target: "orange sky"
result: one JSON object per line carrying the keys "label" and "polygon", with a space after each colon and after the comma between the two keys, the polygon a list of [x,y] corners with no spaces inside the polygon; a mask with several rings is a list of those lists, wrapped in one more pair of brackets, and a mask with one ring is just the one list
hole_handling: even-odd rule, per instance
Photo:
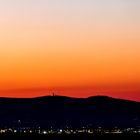
{"label": "orange sky", "polygon": [[[47,95],[53,92],[56,92],[61,95],[66,95],[70,96],[83,97],[99,94],[128,99],[140,100],[140,25],[140,18],[138,5],[140,5],[139,1],[118,2],[107,3],[104,5],[96,1],[82,0],[81,4],[79,0],[68,2],[67,3],[62,0],[51,2],[48,0],[35,1],[31,0],[23,3],[16,0],[10,4],[10,0],[6,0],[7,2],[1,2],[0,13],[1,18],[0,23],[0,96],[29,97]],[[103,0],[99,1],[103,3]],[[110,0],[105,1],[110,2]]]}

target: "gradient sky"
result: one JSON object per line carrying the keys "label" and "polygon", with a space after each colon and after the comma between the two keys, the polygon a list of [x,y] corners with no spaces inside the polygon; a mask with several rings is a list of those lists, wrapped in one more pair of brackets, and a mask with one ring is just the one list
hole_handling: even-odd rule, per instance
{"label": "gradient sky", "polygon": [[140,0],[0,0],[0,96],[25,97],[29,97],[52,94],[52,92],[61,95],[80,97],[85,97],[93,95],[107,95],[120,98],[132,99],[140,101]]}

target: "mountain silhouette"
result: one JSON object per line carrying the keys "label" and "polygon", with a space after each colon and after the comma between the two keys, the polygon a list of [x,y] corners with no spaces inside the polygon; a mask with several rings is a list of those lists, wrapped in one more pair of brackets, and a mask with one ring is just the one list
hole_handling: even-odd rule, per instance
{"label": "mountain silhouette", "polygon": [[122,127],[120,128],[129,127],[140,127],[140,103],[132,101],[127,100],[117,99],[105,96],[95,96],[87,98],[73,98],[61,96],[45,96],[43,97],[31,98],[27,99],[23,98],[0,98],[0,127],[33,127],[52,128],[50,127],[57,128],[63,128],[68,127],[73,128],[90,127],[88,128],[105,127]]}

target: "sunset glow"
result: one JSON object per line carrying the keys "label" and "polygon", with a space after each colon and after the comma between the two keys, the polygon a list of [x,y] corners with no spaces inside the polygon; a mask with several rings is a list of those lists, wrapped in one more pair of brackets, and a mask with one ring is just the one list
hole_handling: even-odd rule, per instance
{"label": "sunset glow", "polygon": [[55,92],[56,94],[75,97],[86,97],[94,95],[107,95],[115,97],[136,100],[140,101],[140,7],[140,0],[58,0],[1,0],[0,3],[0,96],[9,97],[32,97],[45,95],[49,95]]}

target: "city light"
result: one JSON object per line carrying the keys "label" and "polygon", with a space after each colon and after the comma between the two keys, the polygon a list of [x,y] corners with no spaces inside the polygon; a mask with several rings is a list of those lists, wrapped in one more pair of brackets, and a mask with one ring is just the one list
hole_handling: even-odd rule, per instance
{"label": "city light", "polygon": [[43,131],[43,134],[46,135],[47,133],[47,131]]}
{"label": "city light", "polygon": [[40,135],[58,134],[82,134],[82,133],[91,135],[96,134],[121,134],[125,133],[125,134],[127,133],[140,134],[140,127],[134,128],[113,128],[107,129],[99,127],[97,128],[90,128],[90,129],[85,127],[83,128],[84,127],[77,129],[68,128],[64,129],[54,129],[52,128],[48,129],[44,129],[40,127],[38,128],[34,128],[30,127],[26,128],[25,127],[23,127],[18,128],[1,128],[0,131],[1,136],[3,134],[24,134],[31,135],[35,134]]}

